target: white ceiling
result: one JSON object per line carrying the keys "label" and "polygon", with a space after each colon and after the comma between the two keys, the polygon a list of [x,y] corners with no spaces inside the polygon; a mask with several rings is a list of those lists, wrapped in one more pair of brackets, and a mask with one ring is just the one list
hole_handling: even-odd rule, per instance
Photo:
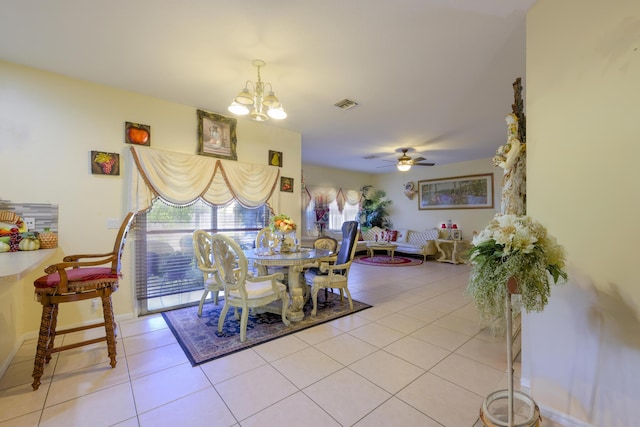
{"label": "white ceiling", "polygon": [[[301,132],[303,163],[375,173],[398,173],[387,160],[393,160],[398,147],[411,147],[428,161],[441,164],[491,157],[506,138],[505,115],[511,111],[514,79],[525,76],[525,14],[535,0],[333,0],[311,1],[295,0],[246,1],[198,0],[113,0],[100,2],[81,0],[0,0],[0,59],[156,97],[227,115],[228,104],[248,79],[256,80],[256,69],[251,65],[252,59],[261,58],[268,64],[262,71],[262,79],[271,83],[289,115],[287,120],[265,124]],[[360,105],[345,112],[333,105],[345,97],[356,101]]]}

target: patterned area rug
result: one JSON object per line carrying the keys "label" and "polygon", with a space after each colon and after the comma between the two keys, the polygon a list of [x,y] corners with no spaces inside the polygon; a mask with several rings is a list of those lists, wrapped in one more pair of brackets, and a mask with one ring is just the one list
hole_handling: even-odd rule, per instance
{"label": "patterned area rug", "polygon": [[424,262],[420,259],[417,259],[394,255],[393,261],[390,256],[384,255],[375,255],[372,257],[362,255],[355,258],[354,262],[361,264],[369,265],[382,266],[413,266],[422,264]]}
{"label": "patterned area rug", "polygon": [[354,310],[350,312],[347,298],[342,304],[338,293],[329,292],[327,301],[324,300],[324,291],[318,293],[318,309],[316,318],[311,317],[312,304],[310,299],[304,307],[305,318],[299,322],[291,322],[289,327],[285,326],[280,315],[269,313],[263,313],[255,315],[249,315],[247,329],[247,340],[241,344],[239,331],[240,321],[236,321],[231,307],[227,315],[222,334],[217,334],[217,326],[219,315],[223,307],[224,299],[220,300],[217,306],[210,302],[204,305],[202,317],[197,316],[198,307],[194,306],[163,312],[162,315],[193,366],[201,364],[250,347],[342,317],[372,307],[366,304],[353,300]]}

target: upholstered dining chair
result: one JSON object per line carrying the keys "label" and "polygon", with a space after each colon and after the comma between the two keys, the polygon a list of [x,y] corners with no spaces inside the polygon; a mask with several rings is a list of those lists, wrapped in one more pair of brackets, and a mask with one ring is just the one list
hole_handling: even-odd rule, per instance
{"label": "upholstered dining chair", "polygon": [[[267,251],[272,248],[276,239],[273,230],[269,227],[265,227],[260,230],[257,235],[255,241],[255,246],[256,250],[263,250]],[[288,268],[275,266],[268,267],[264,265],[257,264],[255,268],[260,275],[265,275],[278,272],[283,274],[283,280],[286,285],[288,279]]]}
{"label": "upholstered dining chair", "polygon": [[313,245],[314,249],[321,249],[328,250],[334,253],[336,253],[338,246],[338,241],[330,236],[321,236],[314,240]]}
{"label": "upholstered dining chair", "polygon": [[255,249],[268,249],[272,246],[274,239],[273,232],[270,227],[265,227],[258,231],[255,241]]}
{"label": "upholstered dining chair", "polygon": [[210,293],[213,298],[214,304],[218,305],[218,299],[219,293],[224,288],[218,282],[214,276],[216,270],[213,258],[212,247],[212,234],[202,230],[196,230],[193,234],[193,247],[198,269],[203,273],[204,287],[204,291],[199,303],[198,312],[198,316],[201,317],[204,304]]}
{"label": "upholstered dining chair", "polygon": [[[111,368],[116,366],[116,329],[112,305],[111,294],[118,289],[121,267],[121,259],[129,229],[134,218],[134,213],[129,212],[125,217],[117,235],[113,250],[103,254],[88,254],[70,255],[63,258],[63,262],[51,265],[45,269],[46,275],[34,281],[36,299],[42,304],[42,316],[34,364],[32,389],[37,390],[40,386],[45,364],[51,360],[52,354],[90,344],[106,341]],[[85,300],[99,297],[102,303],[104,322],[57,331],[57,323],[59,304]],[[105,336],[56,347],[54,343],[56,336],[104,326]]]}
{"label": "upholstered dining chair", "polygon": [[[290,322],[286,316],[289,300],[286,286],[278,280],[283,278],[282,272],[261,276],[255,276],[248,272],[248,261],[240,246],[232,238],[220,233],[213,235],[211,241],[216,267],[215,277],[224,286],[224,305],[218,321],[218,332],[222,332],[226,316],[230,307],[241,309],[240,342],[246,341],[246,332],[248,320],[249,309],[264,306],[279,299],[282,303],[281,314],[283,323],[288,326]],[[237,320],[238,314],[236,310],[235,315]]]}
{"label": "upholstered dining chair", "polygon": [[348,274],[357,248],[358,222],[354,221],[345,221],[342,226],[342,242],[334,263],[322,262],[319,269],[321,273],[326,273],[326,275],[310,272],[311,290],[311,294],[313,303],[312,316],[317,315],[317,294],[320,289],[335,288],[340,290],[341,300],[343,299],[343,292],[346,293],[349,303],[350,309],[353,310],[353,302],[348,287]]}
{"label": "upholstered dining chair", "polygon": [[[329,263],[334,263],[336,259],[336,255],[338,247],[338,241],[330,236],[319,236],[313,243],[313,249],[321,249],[331,251],[334,255],[317,260],[314,265],[305,271],[305,277],[307,273],[315,275],[326,275],[329,273],[326,271],[322,272],[319,268],[322,262]],[[325,288],[325,302],[328,298],[328,288]]]}

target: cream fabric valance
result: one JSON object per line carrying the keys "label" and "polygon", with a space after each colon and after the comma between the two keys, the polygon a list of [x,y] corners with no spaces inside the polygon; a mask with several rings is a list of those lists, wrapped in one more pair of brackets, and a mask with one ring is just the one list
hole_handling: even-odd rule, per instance
{"label": "cream fabric valance", "polygon": [[148,209],[155,198],[159,197],[176,205],[188,205],[200,198],[214,205],[225,205],[235,200],[244,207],[256,208],[266,203],[273,213],[279,203],[279,191],[276,191],[280,172],[278,167],[237,162],[196,155],[165,151],[141,147],[129,147],[135,169],[131,171],[130,182],[130,210],[139,211]]}
{"label": "cream fabric valance", "polygon": [[304,208],[306,209],[310,204],[314,206],[319,203],[327,205],[335,201],[337,202],[339,212],[343,211],[345,204],[354,205],[359,204],[362,196],[361,192],[357,190],[344,190],[341,188],[310,186],[305,187],[308,198],[306,199]]}

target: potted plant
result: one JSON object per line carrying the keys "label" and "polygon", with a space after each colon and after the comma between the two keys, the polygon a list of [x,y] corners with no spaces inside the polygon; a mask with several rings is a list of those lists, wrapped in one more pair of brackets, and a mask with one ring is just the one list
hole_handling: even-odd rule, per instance
{"label": "potted plant", "polygon": [[[483,320],[494,325],[502,325],[505,313],[505,303],[507,292],[521,294],[521,305],[528,311],[540,311],[546,306],[550,293],[551,279],[556,285],[560,278],[567,281],[567,275],[565,271],[565,251],[542,225],[527,215],[496,215],[485,229],[472,239],[473,246],[469,252],[471,268],[470,279],[465,293],[473,299]],[[509,289],[507,283],[515,284],[516,288]]]}
{"label": "potted plant", "polygon": [[357,219],[361,227],[365,231],[375,226],[385,229],[389,228],[391,224],[390,218],[387,210],[392,201],[386,198],[386,193],[382,190],[373,189],[373,186],[368,185],[361,188],[362,196],[362,200],[360,210],[357,215]]}

